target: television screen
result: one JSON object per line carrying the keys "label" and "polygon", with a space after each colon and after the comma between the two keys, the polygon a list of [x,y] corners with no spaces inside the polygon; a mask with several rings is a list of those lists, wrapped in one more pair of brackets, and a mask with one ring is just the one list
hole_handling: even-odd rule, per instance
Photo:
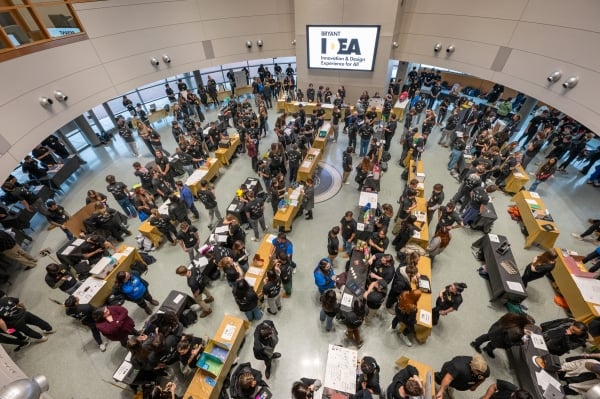
{"label": "television screen", "polygon": [[372,71],[374,67],[380,27],[379,25],[347,25],[343,26],[307,25],[307,38],[308,68],[317,69]]}

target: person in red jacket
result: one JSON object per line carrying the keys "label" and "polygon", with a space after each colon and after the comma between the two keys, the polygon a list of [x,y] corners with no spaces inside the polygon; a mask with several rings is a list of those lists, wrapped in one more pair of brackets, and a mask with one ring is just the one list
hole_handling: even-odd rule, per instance
{"label": "person in red jacket", "polygon": [[134,321],[130,316],[129,318],[127,309],[121,306],[116,305],[112,306],[108,306],[96,309],[93,314],[97,329],[108,339],[114,341],[119,341],[123,347],[126,347],[126,343],[129,336],[137,334]]}

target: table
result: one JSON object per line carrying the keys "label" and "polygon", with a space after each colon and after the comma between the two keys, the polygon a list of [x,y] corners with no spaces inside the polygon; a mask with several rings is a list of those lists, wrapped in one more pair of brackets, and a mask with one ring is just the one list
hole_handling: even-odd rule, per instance
{"label": "table", "polygon": [[138,227],[138,231],[145,237],[146,237],[151,241],[155,248],[159,247],[162,240],[163,235],[156,226],[151,225],[147,219]]}
{"label": "table", "polygon": [[411,213],[417,217],[417,227],[420,223],[421,232],[415,231],[414,235],[410,238],[409,243],[413,243],[418,245],[422,247],[423,249],[427,249],[429,242],[429,228],[427,220],[427,199],[420,197],[416,197],[417,208],[411,212]]}
{"label": "table", "polygon": [[289,188],[288,191],[288,196],[290,201],[290,205],[279,208],[273,217],[273,228],[277,228],[281,231],[288,232],[292,230],[292,224],[301,208],[304,196],[301,186],[295,189]]}
{"label": "table", "polygon": [[[427,293],[423,292],[417,304],[417,322],[415,326],[415,338],[420,344],[424,344],[430,336],[433,327],[432,322],[432,314],[433,300],[432,293]],[[425,256],[421,256],[418,265],[419,274],[428,278],[432,285],[431,261],[429,257]],[[416,285],[412,284],[416,290]]]}
{"label": "table", "polygon": [[[82,284],[73,294],[79,298],[81,304],[90,304],[96,307],[103,306],[110,295],[116,279],[117,274],[121,271],[130,271],[132,263],[136,261],[144,263],[136,248],[132,247],[121,246],[113,255],[117,260],[117,264],[107,276],[103,279],[99,279],[93,276],[89,277]],[[99,280],[105,283],[99,283]]]}
{"label": "table", "polygon": [[519,303],[528,297],[511,250],[509,249],[503,254],[498,253],[497,250],[504,242],[508,242],[507,237],[501,235],[487,234],[473,243],[472,247],[477,248],[481,250],[489,277],[489,282],[492,294],[492,300],[499,300],[503,303],[510,302],[515,303]]}
{"label": "table", "polygon": [[[290,102],[284,102],[284,109],[286,113],[290,114],[299,113],[299,105],[302,104],[307,116],[311,115],[313,111],[316,107],[317,103],[303,102],[294,101]],[[329,120],[332,118],[332,114],[334,106],[333,104],[321,103],[321,107],[325,112],[324,119]]]}
{"label": "table", "polygon": [[187,294],[172,289],[165,299],[160,305],[158,312],[172,312],[176,314],[179,319],[185,310],[189,308],[196,303],[192,297]]}
{"label": "table", "polygon": [[228,166],[232,158],[235,154],[238,147],[240,143],[240,139],[239,134],[232,134],[230,137],[230,146],[226,148],[218,148],[215,152],[215,157],[220,161],[222,165]]}
{"label": "table", "polygon": [[591,288],[596,287],[600,288],[600,281],[593,278],[586,278],[586,276],[592,276],[596,274],[589,273],[582,263],[560,248],[555,248],[558,255],[555,267],[552,272],[557,287],[565,299],[574,318],[580,322],[588,323],[596,317],[600,316],[598,305],[587,301],[582,294],[579,285]]}
{"label": "table", "polygon": [[[244,277],[254,289],[257,294],[261,292],[264,284],[264,280],[267,271],[271,268],[273,264],[272,260],[275,248],[272,244],[272,242],[277,236],[270,234],[265,234],[254,256],[250,260],[250,266]],[[252,261],[257,254],[264,262],[263,266],[259,268],[252,265]]]}
{"label": "table", "polygon": [[330,136],[333,134],[333,128],[331,122],[324,122],[323,126],[319,129],[313,142],[311,147],[320,149],[324,151],[326,146],[329,141]]}
{"label": "table", "polygon": [[[551,397],[557,399],[565,398],[557,378],[557,374],[544,371],[535,362],[536,357],[542,357],[550,352],[545,349],[536,347],[531,338],[528,341],[518,346],[513,346],[507,350],[508,357],[511,368],[515,370],[520,386],[531,394],[536,399],[547,399],[544,395],[545,390],[538,382],[538,375],[544,375],[550,379],[555,381],[553,385],[558,385],[559,395]],[[537,333],[541,331],[540,327],[534,325],[533,328]]]}
{"label": "table", "polygon": [[192,192],[195,197],[200,188],[200,182],[203,180],[212,181],[219,174],[219,170],[221,166],[221,162],[215,158],[208,158],[202,166],[194,171],[188,179],[183,183],[188,186]]}
{"label": "table", "polygon": [[[371,237],[375,229],[374,221],[375,217],[375,213],[378,207],[378,194],[374,192],[361,191],[359,198],[359,210],[356,218],[357,222],[357,229],[356,236],[357,240],[361,240],[367,242]],[[365,218],[365,207],[369,203],[369,214],[367,218]]]}
{"label": "table", "polygon": [[[231,98],[231,91],[227,90],[222,90],[224,91],[218,91],[217,94],[217,98],[220,103],[228,98]],[[212,100],[209,95],[209,102],[212,102]]]}
{"label": "table", "polygon": [[71,155],[62,162],[64,163],[55,165],[52,169],[48,170],[48,177],[49,179],[55,187],[59,187],[79,169],[80,165],[80,159],[75,155]]}
{"label": "table", "polygon": [[340,346],[329,344],[324,380],[323,381],[323,388],[322,398],[337,398],[341,397],[348,398],[356,393],[356,375],[358,360],[358,355],[357,350],[346,348]]}
{"label": "table", "polygon": [[350,268],[346,274],[347,276],[346,281],[340,302],[340,309],[345,312],[351,312],[354,300],[364,294],[367,283],[369,268],[368,263],[364,261],[364,253],[353,247],[351,258],[350,256]]}
{"label": "table", "polygon": [[82,254],[80,246],[85,240],[78,238],[74,238],[61,247],[56,251],[56,255],[59,261],[63,264],[72,266],[78,263],[82,260]]}
{"label": "table", "polygon": [[428,365],[412,359],[403,356],[395,361],[396,366],[401,369],[405,368],[408,365],[415,367],[418,371],[419,376],[423,382],[423,388],[424,392],[423,397],[425,399],[435,398],[435,386],[434,375],[435,371],[432,367]]}
{"label": "table", "polygon": [[[163,119],[167,117],[168,113],[166,109],[162,108],[148,114],[148,119],[151,124],[158,121],[162,121]],[[142,120],[140,120],[140,119],[136,117],[137,118],[133,118],[132,123],[133,126],[137,126],[137,122]]]}
{"label": "table", "polygon": [[77,211],[76,213],[72,214],[68,221],[66,222],[66,226],[73,235],[77,236],[83,231],[85,232],[86,230],[83,222],[87,219],[92,216],[95,210],[95,202],[91,202]]}
{"label": "table", "polygon": [[197,369],[182,398],[188,399],[217,399],[220,393],[223,388],[223,384],[236,358],[242,343],[244,340],[250,325],[248,321],[226,314],[215,334],[212,340],[222,344],[229,348],[228,354],[216,378],[209,376],[206,371],[201,368]]}
{"label": "table", "polygon": [[315,172],[322,155],[322,151],[317,148],[310,148],[304,160],[301,164],[298,170],[297,177],[297,182],[303,182],[312,177]]}
{"label": "table", "polygon": [[276,106],[276,111],[279,112],[284,112],[285,110],[285,100],[286,98],[285,93],[281,93],[278,97],[277,99]]}
{"label": "table", "polygon": [[398,99],[395,103],[392,109],[392,113],[396,114],[397,118],[398,121],[402,121],[404,117],[404,113],[409,103],[409,99],[407,99],[401,102]]}
{"label": "table", "polygon": [[410,159],[409,164],[409,170],[408,168],[409,173],[407,182],[409,182],[413,179],[419,180],[419,183],[417,187],[417,197],[424,197],[424,193],[425,189],[424,184],[425,176],[423,164],[422,160],[417,161],[416,169],[415,166],[415,161]]}
{"label": "table", "polygon": [[524,248],[528,248],[535,243],[546,249],[553,248],[559,233],[558,226],[553,222],[541,219],[550,215],[538,194],[527,191],[520,191],[511,199],[517,206],[521,216],[522,221],[528,233],[525,243]]}
{"label": "table", "polygon": [[507,178],[505,182],[506,184],[505,191],[509,193],[517,193],[522,190],[530,179],[527,173],[521,165],[519,164]]}
{"label": "table", "polygon": [[250,86],[236,86],[235,90],[235,94],[236,96],[247,95],[252,94],[253,90],[253,87],[249,85]]}

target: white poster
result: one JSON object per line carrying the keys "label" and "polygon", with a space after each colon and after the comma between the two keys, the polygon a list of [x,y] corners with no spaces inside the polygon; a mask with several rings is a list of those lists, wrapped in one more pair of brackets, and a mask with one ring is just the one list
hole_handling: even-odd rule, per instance
{"label": "white poster", "polygon": [[380,26],[314,26],[307,25],[307,38],[308,68],[367,71],[373,71],[379,35]]}

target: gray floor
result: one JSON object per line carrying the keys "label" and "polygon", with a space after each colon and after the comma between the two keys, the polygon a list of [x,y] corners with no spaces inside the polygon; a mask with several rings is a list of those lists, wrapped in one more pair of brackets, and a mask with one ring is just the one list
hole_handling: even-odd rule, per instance
{"label": "gray floor", "polygon": [[[279,351],[284,355],[275,363],[269,383],[276,398],[288,397],[292,382],[301,377],[323,378],[328,344],[344,343],[342,326],[327,334],[318,320],[319,309],[312,273],[317,261],[326,254],[326,234],[341,218],[345,210],[356,210],[358,199],[356,184],[344,185],[334,198],[316,205],[313,221],[298,219],[290,236],[294,244],[294,258],[300,268],[294,279],[294,296],[283,301],[283,311],[272,317],[280,333]],[[32,345],[18,353],[9,352],[28,375],[45,374],[50,382],[50,394],[57,399],[115,398],[132,396],[111,384],[112,374],[125,355],[125,350],[113,342],[105,353],[99,351],[89,332],[64,315],[62,307],[55,305],[49,298],[64,300],[64,295],[47,287],[43,281],[45,265],[51,261],[45,257],[35,270],[17,273],[14,285],[8,289],[10,295],[21,297],[31,311],[50,321],[58,331],[45,343]],[[391,315],[362,328],[365,343],[358,355],[373,355],[381,366],[381,384],[386,388],[395,372],[394,361],[401,356],[413,358],[439,369],[442,363],[454,356],[474,353],[468,342],[488,329],[489,325],[505,312],[504,308],[490,303],[488,284],[475,273],[478,265],[471,254],[470,246],[482,233],[463,229],[454,231],[450,247],[436,259],[432,280],[434,293],[453,281],[465,281],[469,287],[464,293],[464,303],[458,312],[443,317],[426,344],[408,348],[389,329]],[[568,175],[559,175],[539,187],[539,192],[561,229],[557,245],[586,254],[594,248],[594,243],[574,240],[569,233],[584,231],[587,218],[596,216],[598,190],[585,183],[585,178],[571,166]],[[91,188],[105,192],[104,176],[113,174],[130,186],[136,182],[130,165],[135,161],[120,138],[109,145],[85,151],[82,156],[88,161],[73,184],[57,200],[72,213],[84,205],[85,191]],[[152,265],[147,276],[152,294],[161,301],[172,288],[188,292],[184,279],[175,275],[174,269],[188,259],[180,248],[167,245],[154,253],[159,261]],[[440,130],[436,127],[424,155],[427,195],[435,182],[444,184],[447,199],[456,192],[457,182],[446,172],[448,150],[436,145]],[[495,193],[492,198],[499,216],[492,232],[509,236],[514,255],[521,270],[540,250],[536,248],[523,249],[524,237],[505,211],[510,198],[502,193]],[[218,281],[214,291],[213,314],[188,330],[194,334],[213,336],[225,313],[244,317],[237,309],[227,284]],[[565,312],[552,303],[553,295],[548,281],[542,279],[531,284],[528,292],[530,312],[538,322],[565,316]],[[239,184],[252,173],[249,159],[243,155],[221,173],[215,184],[222,213]],[[381,201],[395,205],[404,183],[400,178],[401,168],[395,164],[400,151],[396,136],[392,148],[393,159],[389,170],[382,178]],[[44,225],[36,230],[32,253],[48,247],[54,250],[66,240],[61,231],[47,232]],[[504,353],[498,352],[496,359],[489,360],[492,378],[514,379]],[[340,134],[340,140],[326,148],[325,161],[340,169],[341,155],[348,138]],[[240,361],[250,361],[264,372],[264,365],[252,358],[252,337],[240,353]],[[169,122],[157,125],[169,150],[173,147]],[[146,316],[135,304],[127,303],[133,317],[140,326]],[[206,211],[202,209],[201,221],[197,223],[203,240],[208,232]],[[473,398],[482,397],[483,387],[476,392],[456,393],[457,397]],[[143,144],[139,143],[144,162],[150,160]],[[256,243],[248,240],[249,251],[256,249]],[[131,222],[134,230],[140,223],[136,220]],[[268,224],[272,216],[269,209],[266,216]],[[125,243],[136,245],[130,236]],[[275,114],[271,112],[270,122],[274,124]],[[271,132],[267,141],[274,140]]]}

